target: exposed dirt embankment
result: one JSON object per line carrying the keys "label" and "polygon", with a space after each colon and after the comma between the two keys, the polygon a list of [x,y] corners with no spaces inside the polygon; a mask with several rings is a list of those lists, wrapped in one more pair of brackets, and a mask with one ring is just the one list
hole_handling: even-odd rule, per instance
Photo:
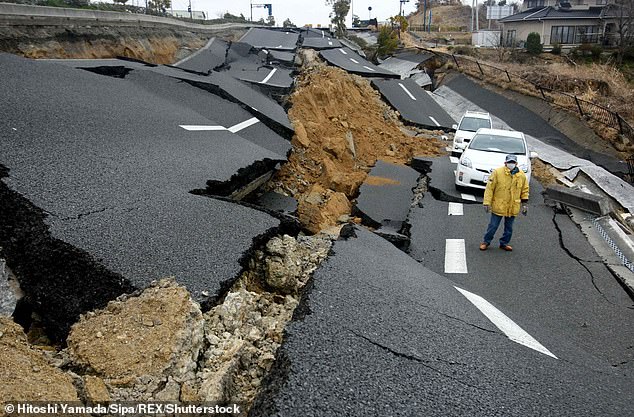
{"label": "exposed dirt embankment", "polygon": [[299,200],[298,213],[302,225],[312,232],[318,232],[334,225],[350,213],[351,204],[370,169],[378,159],[401,164],[409,163],[412,156],[441,155],[443,145],[437,138],[442,132],[405,130],[398,118],[398,114],[382,101],[378,92],[372,88],[368,80],[336,68],[326,66],[317,59],[312,51],[303,51],[304,67],[296,89],[290,98],[292,105],[289,116],[294,125],[296,133],[292,140],[293,151],[288,161],[272,181],[272,185],[290,194]]}
{"label": "exposed dirt embankment", "polygon": [[187,56],[204,45],[212,36],[220,36],[226,39],[237,40],[244,31],[240,30],[221,31],[216,34],[201,33],[163,28],[110,27],[106,26],[95,27],[87,26],[58,27],[54,26],[10,26],[0,28],[0,50],[33,59],[45,58],[50,59],[86,59],[111,58],[122,56],[138,59],[157,64],[171,64]]}

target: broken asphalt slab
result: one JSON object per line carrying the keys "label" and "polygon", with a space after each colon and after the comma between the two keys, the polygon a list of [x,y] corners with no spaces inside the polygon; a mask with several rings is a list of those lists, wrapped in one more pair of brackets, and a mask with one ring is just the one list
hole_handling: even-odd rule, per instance
{"label": "broken asphalt slab", "polygon": [[195,71],[201,73],[207,73],[224,64],[229,44],[224,40],[216,38],[212,38],[205,46],[186,58],[174,64],[174,66],[187,70]]}
{"label": "broken asphalt slab", "polygon": [[374,79],[371,83],[391,105],[398,111],[405,122],[433,129],[441,129],[447,131],[453,130],[452,125],[456,123],[452,117],[433,100],[428,93],[416,84],[416,82],[410,79],[400,80],[380,80]]}
{"label": "broken asphalt slab", "polygon": [[279,220],[263,212],[218,200],[189,194],[191,190],[204,187],[207,180],[226,181],[239,170],[265,159],[278,159],[279,155],[254,144],[228,131],[185,131],[179,124],[211,125],[219,123],[194,112],[179,101],[149,93],[136,82],[103,76],[53,63],[32,61],[0,54],[4,77],[0,87],[4,102],[0,131],[4,132],[0,164],[4,166],[1,207],[5,209],[0,236],[3,253],[8,265],[15,273],[32,303],[56,338],[62,338],[79,314],[100,306],[122,293],[169,275],[186,284],[199,302],[215,296],[241,271],[240,258],[252,245],[253,239],[279,226]]}
{"label": "broken asphalt slab", "polygon": [[320,56],[332,65],[339,67],[351,73],[367,77],[400,78],[398,74],[393,73],[377,66],[363,58],[351,49],[347,47],[331,49],[320,51]]}
{"label": "broken asphalt slab", "polygon": [[407,220],[413,197],[413,190],[417,185],[419,173],[408,166],[392,164],[379,159],[360,188],[354,211],[360,216],[365,224],[377,229],[377,233],[384,231],[388,234],[387,239],[396,238],[395,234],[401,234],[406,239],[409,227]]}
{"label": "broken asphalt slab", "polygon": [[64,65],[83,69],[103,75],[112,75],[112,68],[120,68],[153,72],[185,82],[217,95],[225,99],[239,104],[253,115],[266,121],[267,125],[284,137],[291,137],[293,128],[284,109],[275,101],[268,96],[253,88],[249,84],[236,79],[229,74],[213,71],[207,75],[189,72],[176,67],[161,65],[160,66],[125,60],[98,60],[94,62],[90,60],[68,60],[68,62],[52,61]]}
{"label": "broken asphalt slab", "polygon": [[288,328],[271,373],[263,382],[263,389],[249,414],[255,417],[274,416],[327,416],[345,414],[351,416],[386,415],[404,415],[444,416],[451,415],[489,416],[503,412],[505,416],[524,416],[528,414],[563,415],[599,415],[621,416],[631,409],[631,395],[623,395],[622,387],[627,386],[627,380],[608,365],[590,357],[585,358],[601,369],[599,373],[580,365],[541,354],[511,341],[505,337],[455,289],[450,281],[425,268],[384,240],[367,231],[358,229],[355,237],[335,243],[332,256],[316,271],[311,285]]}
{"label": "broken asphalt slab", "polygon": [[319,38],[321,37],[308,37],[303,39],[302,46],[304,48],[309,48],[319,50],[324,49],[341,48],[342,44],[336,39],[329,37]]}
{"label": "broken asphalt slab", "polygon": [[256,48],[260,48],[280,50],[294,51],[297,47],[299,39],[299,35],[297,32],[289,30],[273,30],[258,28],[252,28],[246,33],[245,33],[239,41],[249,44]]}
{"label": "broken asphalt slab", "polygon": [[432,58],[435,55],[428,53],[418,53],[414,51],[406,51],[404,52],[398,53],[386,59],[379,64],[379,67],[400,75],[402,79],[406,79],[414,74],[421,72],[418,68],[422,63]]}

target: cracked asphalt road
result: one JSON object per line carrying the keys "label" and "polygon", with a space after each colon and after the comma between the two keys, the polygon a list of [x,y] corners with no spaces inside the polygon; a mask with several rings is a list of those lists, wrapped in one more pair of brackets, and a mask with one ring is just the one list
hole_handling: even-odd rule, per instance
{"label": "cracked asphalt road", "polygon": [[[385,415],[398,416],[492,416],[560,415],[565,416],[626,415],[631,412],[630,378],[623,375],[623,369],[617,369],[574,343],[551,345],[564,359],[557,360],[510,341],[458,293],[450,280],[423,266],[381,238],[364,230],[357,230],[357,237],[335,243],[334,253],[315,274],[313,285],[302,307],[307,313],[292,322],[274,368],[250,415],[257,416]],[[474,277],[459,285],[473,288],[478,277]],[[506,285],[519,286],[519,282],[508,279]],[[432,230],[426,239],[433,243]]]}

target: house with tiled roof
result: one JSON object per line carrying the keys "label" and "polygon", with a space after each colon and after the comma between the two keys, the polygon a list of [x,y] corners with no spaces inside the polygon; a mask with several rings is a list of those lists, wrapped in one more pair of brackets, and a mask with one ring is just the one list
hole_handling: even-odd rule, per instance
{"label": "house with tiled roof", "polygon": [[583,44],[599,44],[605,46],[611,46],[615,44],[617,37],[617,13],[613,7],[609,5],[610,0],[524,0],[523,5],[519,13],[501,19],[503,44],[508,46],[520,44],[526,41],[529,33],[534,32],[539,33],[542,44],[547,48],[554,45],[560,45],[565,48],[577,46]]}

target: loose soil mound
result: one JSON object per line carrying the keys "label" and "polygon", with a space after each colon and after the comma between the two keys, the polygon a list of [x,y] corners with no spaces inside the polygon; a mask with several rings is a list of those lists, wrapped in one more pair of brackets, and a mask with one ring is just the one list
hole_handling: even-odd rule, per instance
{"label": "loose soil mound", "polygon": [[[342,193],[350,200],[356,197],[359,188],[377,159],[403,164],[408,163],[413,156],[433,156],[442,154],[442,143],[430,135],[409,136],[401,130],[401,124],[396,113],[381,101],[380,97],[367,80],[336,68],[327,67],[322,64],[305,69],[298,82],[298,87],[290,98],[292,105],[289,115],[297,131],[292,141],[294,149],[288,161],[273,180],[273,185],[289,193],[299,200],[299,214],[322,212],[323,218],[336,219],[342,216],[339,211],[336,216],[323,213],[324,206],[328,206],[329,196],[333,192]],[[314,233],[328,226],[333,221],[312,221],[309,216],[299,220]],[[304,198],[313,184],[319,184],[327,192],[321,200],[314,197]],[[342,204],[330,204],[340,209]],[[314,204],[319,207],[305,207]]]}

